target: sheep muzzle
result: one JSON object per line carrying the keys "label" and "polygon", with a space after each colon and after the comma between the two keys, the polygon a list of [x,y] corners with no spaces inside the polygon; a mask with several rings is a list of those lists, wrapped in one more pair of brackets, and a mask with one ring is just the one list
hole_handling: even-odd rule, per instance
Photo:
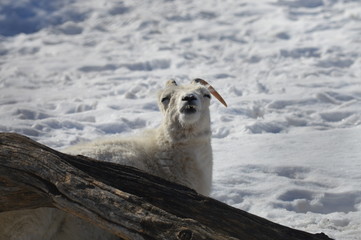
{"label": "sheep muzzle", "polygon": [[197,112],[197,107],[195,105],[189,104],[187,104],[183,106],[180,110],[181,113],[184,114],[193,114]]}

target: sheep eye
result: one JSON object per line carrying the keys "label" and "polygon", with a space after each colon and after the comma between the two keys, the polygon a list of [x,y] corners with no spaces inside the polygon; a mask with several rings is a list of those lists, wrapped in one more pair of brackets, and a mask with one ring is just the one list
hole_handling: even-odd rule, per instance
{"label": "sheep eye", "polygon": [[163,97],[161,100],[162,104],[163,103],[170,100],[170,96],[166,96],[168,97]]}
{"label": "sheep eye", "polygon": [[211,98],[210,94],[205,94],[204,97],[211,99]]}

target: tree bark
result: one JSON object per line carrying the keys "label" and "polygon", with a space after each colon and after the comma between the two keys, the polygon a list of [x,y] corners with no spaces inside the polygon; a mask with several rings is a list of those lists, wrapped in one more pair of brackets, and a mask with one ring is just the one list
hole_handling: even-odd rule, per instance
{"label": "tree bark", "polygon": [[273,240],[285,239],[290,240],[323,240],[330,239],[323,233],[313,234],[286,227],[237,209],[215,200],[198,194],[194,191],[183,186],[175,184],[133,168],[112,163],[99,161],[82,156],[72,156],[58,152],[21,135],[10,133],[0,133],[0,212],[43,207],[54,207],[75,215],[124,239],[161,239],[172,240],[209,239],[220,240],[224,239]]}

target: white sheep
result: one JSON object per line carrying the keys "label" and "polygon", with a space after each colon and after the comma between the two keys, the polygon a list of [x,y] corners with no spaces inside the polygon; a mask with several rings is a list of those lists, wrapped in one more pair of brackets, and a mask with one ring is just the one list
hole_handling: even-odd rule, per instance
{"label": "white sheep", "polygon": [[174,80],[168,81],[164,90],[160,92],[158,99],[158,103],[163,115],[163,121],[159,128],[147,131],[138,136],[121,138],[117,137],[94,141],[89,143],[81,144],[67,149],[66,153],[85,155],[96,159],[118,163],[132,166],[163,178],[189,187],[204,195],[209,195],[211,189],[212,171],[212,160],[211,137],[209,105],[211,97],[209,87],[199,84],[201,80],[197,79],[191,84],[183,86],[178,86]]}
{"label": "white sheep", "polygon": [[[66,153],[84,155],[97,159],[132,166],[170,181],[187,186],[204,195],[209,195],[211,188],[213,163],[212,158],[211,135],[209,105],[210,104],[211,93],[225,105],[224,101],[219,95],[208,83],[201,79],[195,79],[190,85],[178,86],[174,80],[168,81],[165,88],[159,93],[158,103],[163,116],[163,121],[159,128],[153,130],[149,130],[138,136],[125,138],[115,137],[77,145],[65,150]],[[0,213],[0,236],[9,236],[5,239],[30,240],[36,239],[53,240],[92,239],[117,239],[102,230],[94,227],[82,220],[56,209],[43,209],[29,210],[8,214],[6,222]],[[11,232],[6,234],[6,230],[16,231],[20,235],[16,238],[12,238]],[[51,227],[43,223],[51,221]],[[19,220],[28,218],[26,222]],[[25,211],[27,215],[22,215]],[[1,233],[3,228],[5,232]]]}

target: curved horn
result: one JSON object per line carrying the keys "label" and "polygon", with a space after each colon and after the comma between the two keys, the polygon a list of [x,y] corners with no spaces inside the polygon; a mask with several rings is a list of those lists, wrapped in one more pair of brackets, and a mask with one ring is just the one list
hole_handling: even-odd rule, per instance
{"label": "curved horn", "polygon": [[207,87],[207,88],[213,96],[219,100],[225,107],[227,107],[227,103],[225,101],[221,96],[209,83],[202,79],[198,78],[197,78],[193,80],[193,82],[198,83]]}

